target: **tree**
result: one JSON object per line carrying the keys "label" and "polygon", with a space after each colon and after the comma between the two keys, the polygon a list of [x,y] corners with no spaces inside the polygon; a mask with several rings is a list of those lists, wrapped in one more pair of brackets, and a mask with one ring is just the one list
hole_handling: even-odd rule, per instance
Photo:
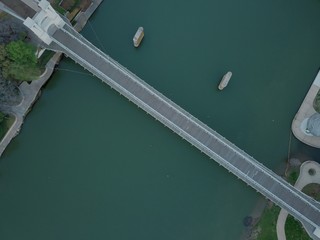
{"label": "tree", "polygon": [[10,72],[9,70],[12,63],[9,59],[4,60],[2,63],[1,61],[1,66],[2,74],[5,79],[8,79],[9,77],[9,72]]}
{"label": "tree", "polygon": [[7,116],[7,115],[1,112],[0,113],[0,140],[2,139],[5,134],[7,130],[7,124],[5,120],[6,120]]}
{"label": "tree", "polygon": [[0,124],[2,124],[5,119],[6,115],[4,113],[0,112]]}
{"label": "tree", "polygon": [[35,55],[36,49],[33,45],[26,43],[21,40],[17,40],[19,41],[13,41],[9,43],[6,47],[8,58],[14,62],[18,63],[19,64],[36,65],[37,61],[37,59]]}
{"label": "tree", "polygon": [[3,106],[12,106],[16,105],[20,103],[22,99],[18,86],[18,83],[15,81],[6,80],[0,73],[0,105]]}
{"label": "tree", "polygon": [[0,44],[0,65],[4,60],[5,62],[5,60],[7,57],[7,52],[4,44]]}
{"label": "tree", "polygon": [[30,81],[36,79],[41,74],[41,70],[37,64],[37,59],[35,55],[36,48],[32,45],[24,42],[21,40],[16,40],[18,41],[13,41],[9,43],[5,46],[0,44],[0,65],[2,72],[2,76],[6,79],[11,79],[25,81]]}
{"label": "tree", "polygon": [[319,90],[314,100],[313,105],[313,106],[316,112],[317,111],[319,114],[320,112],[320,90]]}

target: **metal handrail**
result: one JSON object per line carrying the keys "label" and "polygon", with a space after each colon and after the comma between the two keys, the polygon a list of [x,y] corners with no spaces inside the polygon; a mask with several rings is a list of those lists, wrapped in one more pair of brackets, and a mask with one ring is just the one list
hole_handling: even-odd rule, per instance
{"label": "metal handrail", "polygon": [[[273,201],[287,209],[294,215],[316,227],[317,225],[271,192],[256,181],[238,169],[225,159],[214,152],[205,144],[201,142],[187,132],[182,128],[175,124],[169,119],[166,118],[154,109],[102,72],[87,61],[58,41],[54,39],[55,42],[61,47],[66,50],[69,56],[73,56],[74,60],[86,68],[91,72],[110,84],[110,85],[136,104],[179,135],[215,160],[255,189],[268,197],[273,199]],[[256,169],[260,171],[272,179],[301,200],[305,202],[315,210],[320,213],[320,211],[309,198],[289,184],[269,169],[250,156],[242,150],[206,125],[166,97],[150,86],[145,82],[125,68],[91,44],[85,43],[87,42],[80,34],[76,36],[64,29],[61,29],[67,34],[81,44],[97,55],[107,63],[113,66],[116,70],[121,72],[157,98],[159,100],[163,103],[172,108],[183,117],[194,123],[201,129],[208,133],[212,137],[235,153]],[[77,38],[80,35],[81,39]]]}

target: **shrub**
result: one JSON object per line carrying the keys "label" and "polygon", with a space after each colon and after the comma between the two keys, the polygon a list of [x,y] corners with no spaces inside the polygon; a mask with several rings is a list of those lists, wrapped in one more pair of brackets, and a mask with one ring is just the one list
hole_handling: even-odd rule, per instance
{"label": "shrub", "polygon": [[316,112],[317,111],[319,114],[320,112],[320,89],[316,96],[313,103],[313,106]]}

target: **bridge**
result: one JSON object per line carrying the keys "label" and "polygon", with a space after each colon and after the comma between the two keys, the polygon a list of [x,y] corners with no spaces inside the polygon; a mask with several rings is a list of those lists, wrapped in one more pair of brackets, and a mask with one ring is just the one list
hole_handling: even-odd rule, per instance
{"label": "bridge", "polygon": [[74,30],[72,26],[58,15],[45,0],[41,0],[38,5],[42,10],[31,18],[29,17],[24,20],[24,24],[36,34],[49,48],[61,51],[125,97],[193,145],[212,159],[279,206],[288,211],[291,215],[302,223],[313,239],[320,239],[320,204],[316,201],[295,188],[279,176],[219,134],[173,102],[92,44],[81,35]]}

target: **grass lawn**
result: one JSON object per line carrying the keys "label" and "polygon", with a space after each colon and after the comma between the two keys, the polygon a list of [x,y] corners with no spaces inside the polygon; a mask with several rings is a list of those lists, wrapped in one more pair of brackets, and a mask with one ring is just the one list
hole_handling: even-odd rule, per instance
{"label": "grass lawn", "polygon": [[257,238],[257,240],[275,240],[277,239],[276,228],[277,217],[278,217],[280,211],[280,207],[277,206],[272,203],[271,207],[268,203],[268,205],[265,209],[258,224],[254,227],[258,230],[259,234]]}
{"label": "grass lawn", "polygon": [[[260,218],[259,222],[254,226],[252,232],[255,237],[249,239],[264,240],[277,240],[276,227],[277,219],[280,211],[280,207],[279,207],[274,204],[270,202],[266,207]],[[297,221],[290,215],[288,215],[285,226],[286,240],[312,240],[304,229],[301,223]],[[320,200],[320,184],[310,184],[303,188],[303,192],[312,197],[318,201]],[[287,180],[290,184],[294,185],[294,184],[298,178],[299,174],[299,168],[295,167],[291,167],[287,173]]]}
{"label": "grass lawn", "polygon": [[[256,226],[255,227],[255,231],[259,233],[256,239],[259,240],[277,240],[276,225],[278,216],[280,211],[280,207],[279,207],[274,204],[271,205],[273,206],[266,207],[266,208],[263,213],[260,220]],[[286,239],[289,240],[312,240],[306,232],[302,226],[300,222],[296,221],[292,216],[288,215],[285,226]]]}
{"label": "grass lawn", "polygon": [[309,196],[310,196],[317,201],[320,201],[320,185],[315,183],[312,183],[307,185],[302,189],[302,193],[303,192]]}
{"label": "grass lawn", "polygon": [[292,185],[294,185],[298,178],[300,169],[298,168],[293,168],[295,169],[290,169],[292,170],[288,171],[287,177],[287,181]]}
{"label": "grass lawn", "polygon": [[285,226],[285,231],[287,240],[312,240],[306,232],[302,226],[302,224],[294,219],[290,214],[287,218]]}
{"label": "grass lawn", "polygon": [[52,5],[52,6],[56,11],[62,15],[64,15],[67,11],[59,5],[60,1],[61,0],[52,0],[54,1],[50,1]]}

